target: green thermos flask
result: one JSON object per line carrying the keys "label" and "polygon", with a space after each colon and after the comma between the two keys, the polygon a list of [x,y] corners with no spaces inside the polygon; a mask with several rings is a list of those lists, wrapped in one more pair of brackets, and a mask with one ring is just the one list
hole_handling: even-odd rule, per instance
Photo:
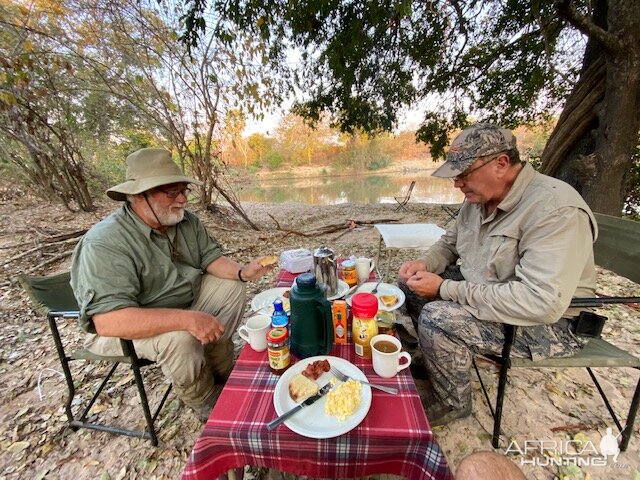
{"label": "green thermos flask", "polygon": [[296,282],[290,290],[290,328],[291,350],[294,356],[300,359],[318,355],[327,355],[333,347],[333,328],[331,306],[330,302],[325,298],[323,290],[316,282],[316,276],[309,272],[298,276]]}

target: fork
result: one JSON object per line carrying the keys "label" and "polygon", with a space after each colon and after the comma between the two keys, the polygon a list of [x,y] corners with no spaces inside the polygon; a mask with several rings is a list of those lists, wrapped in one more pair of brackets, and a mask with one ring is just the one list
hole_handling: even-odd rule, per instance
{"label": "fork", "polygon": [[382,283],[382,279],[380,279],[374,288],[370,293],[372,294],[376,294],[378,292],[378,288],[381,283]]}
{"label": "fork", "polygon": [[[353,379],[363,384],[369,385],[369,386],[391,394],[398,394],[398,389],[394,387],[389,387],[381,385],[373,384],[363,380],[359,379]],[[348,381],[351,377],[348,376],[332,365],[330,368],[330,373],[336,377],[339,381],[344,382]]]}

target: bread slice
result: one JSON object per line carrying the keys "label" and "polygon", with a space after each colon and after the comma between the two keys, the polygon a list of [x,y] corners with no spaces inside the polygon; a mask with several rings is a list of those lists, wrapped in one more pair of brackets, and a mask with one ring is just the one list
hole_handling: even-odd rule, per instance
{"label": "bread slice", "polygon": [[315,382],[306,377],[301,374],[296,374],[291,380],[288,387],[290,397],[297,403],[301,402],[314,395],[318,392],[319,388]]}
{"label": "bread slice", "polygon": [[398,297],[395,295],[380,295],[379,297],[383,304],[384,305],[388,307],[395,305],[398,301]]}
{"label": "bread slice", "polygon": [[277,256],[273,255],[271,256],[267,256],[259,260],[260,265],[263,266],[269,266],[277,263],[279,259],[278,258]]}

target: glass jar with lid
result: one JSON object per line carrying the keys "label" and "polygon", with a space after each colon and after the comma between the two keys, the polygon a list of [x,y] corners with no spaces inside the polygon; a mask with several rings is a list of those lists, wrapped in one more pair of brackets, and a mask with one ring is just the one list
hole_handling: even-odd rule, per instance
{"label": "glass jar with lid", "polygon": [[352,287],[357,284],[358,280],[356,265],[355,260],[348,259],[343,261],[341,265],[342,271],[342,277],[345,283]]}
{"label": "glass jar with lid", "polygon": [[277,327],[270,330],[267,334],[269,367],[274,375],[280,375],[289,368],[291,362],[291,358],[289,346],[289,340],[288,329],[284,327]]}
{"label": "glass jar with lid", "polygon": [[354,344],[356,355],[367,359],[371,358],[372,354],[370,342],[373,337],[378,334],[378,328],[375,316],[378,311],[378,298],[374,295],[370,293],[358,293],[352,296],[352,311],[353,315],[352,328],[352,340]]}

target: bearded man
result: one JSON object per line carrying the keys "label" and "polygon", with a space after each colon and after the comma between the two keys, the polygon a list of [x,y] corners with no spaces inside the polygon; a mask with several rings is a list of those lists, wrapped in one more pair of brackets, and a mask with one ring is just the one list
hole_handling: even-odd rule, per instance
{"label": "bearded man", "polygon": [[132,340],[139,357],[155,361],[171,381],[178,396],[206,421],[214,402],[214,381],[224,382],[232,369],[233,357],[232,335],[241,320],[245,305],[245,282],[259,278],[273,267],[263,267],[257,257],[244,266],[225,256],[218,242],[210,236],[198,218],[186,209],[191,184],[202,184],[198,180],[185,176],[166,149],[146,148],[127,156],[126,181],[107,190],[107,194],[111,199],[124,202],[123,206],[91,228],[76,247],[72,261],[71,284],[80,307],[80,324],[91,336],[86,347],[93,352],[102,355],[118,355],[122,354],[119,338]]}

